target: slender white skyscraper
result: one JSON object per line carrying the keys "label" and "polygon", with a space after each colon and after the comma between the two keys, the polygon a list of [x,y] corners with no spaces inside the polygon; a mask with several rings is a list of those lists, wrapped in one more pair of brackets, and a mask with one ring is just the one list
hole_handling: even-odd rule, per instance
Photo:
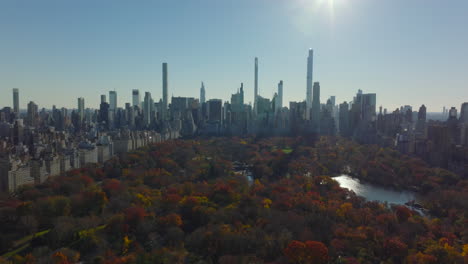
{"label": "slender white skyscraper", "polygon": [[140,107],[141,101],[141,99],[140,94],[138,89],[133,89],[132,92],[132,104],[133,106],[137,106]]}
{"label": "slender white skyscraper", "polygon": [[13,88],[13,111],[15,114],[16,119],[20,118],[19,117],[19,89],[17,88]]}
{"label": "slender white skyscraper", "polygon": [[168,118],[167,117],[166,112],[167,114],[168,102],[168,65],[167,63],[163,63],[162,66],[162,70],[163,78],[162,83],[163,81],[163,93],[162,104],[163,102],[162,109],[162,114],[164,119]]}
{"label": "slender white skyscraper", "polygon": [[254,114],[258,113],[257,112],[257,107],[258,89],[258,59],[259,58],[255,57],[255,71],[254,76],[255,74],[254,85]]}
{"label": "slender white skyscraper", "polygon": [[277,108],[280,109],[283,107],[283,81],[281,80],[278,84],[278,103]]}
{"label": "slender white skyscraper", "polygon": [[306,101],[307,111],[306,115],[307,119],[310,119],[310,111],[312,107],[312,102],[313,98],[312,94],[313,84],[313,50],[309,48],[309,54],[307,60],[307,86],[306,95],[307,93]]}
{"label": "slender white skyscraper", "polygon": [[203,81],[201,84],[200,95],[200,103],[202,104],[206,102],[206,93]]}

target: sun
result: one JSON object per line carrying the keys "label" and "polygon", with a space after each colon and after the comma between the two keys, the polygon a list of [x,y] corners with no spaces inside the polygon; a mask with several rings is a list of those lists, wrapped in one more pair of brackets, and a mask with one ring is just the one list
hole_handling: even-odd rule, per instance
{"label": "sun", "polygon": [[336,21],[341,12],[346,6],[347,2],[346,0],[288,0],[288,5],[290,12],[290,16],[294,24],[299,30],[305,34],[310,34],[311,30],[311,25],[325,21],[330,25],[332,32],[335,25]]}

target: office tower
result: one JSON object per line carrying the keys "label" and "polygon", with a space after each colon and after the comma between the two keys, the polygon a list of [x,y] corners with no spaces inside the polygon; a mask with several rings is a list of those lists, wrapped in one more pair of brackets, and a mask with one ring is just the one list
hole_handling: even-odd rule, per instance
{"label": "office tower", "polygon": [[[309,54],[307,60],[307,81],[306,100],[307,110],[306,114],[306,118],[310,120],[310,111],[313,107],[312,108],[313,100],[312,92],[313,86],[312,87],[313,81],[313,50],[309,48]],[[315,89],[315,85],[314,83],[314,87]]]}
{"label": "office tower", "polygon": [[106,95],[101,95],[101,103],[105,103],[108,101],[106,99]]}
{"label": "office tower", "polygon": [[78,111],[79,121],[82,122],[83,122],[85,113],[85,103],[84,98],[80,97],[79,99],[78,97]]}
{"label": "office tower", "polygon": [[168,99],[168,67],[167,63],[163,63],[162,66],[162,72],[163,76],[162,77],[163,87],[162,110],[163,119],[164,121],[167,117]]}
{"label": "office tower", "polygon": [[330,96],[329,100],[331,101],[332,106],[335,106],[336,104],[336,97],[334,96]]}
{"label": "office tower", "polygon": [[18,119],[19,117],[19,89],[17,88],[13,88],[13,111],[15,114],[15,118]]}
{"label": "office tower", "polygon": [[320,116],[321,107],[320,100],[320,84],[319,82],[315,82],[313,86],[313,96],[312,103],[311,116],[312,126],[315,132],[317,132],[319,128]]}
{"label": "office tower", "polygon": [[145,92],[145,94],[143,106],[143,116],[144,124],[145,126],[149,126],[151,123],[151,111],[152,107],[151,105],[153,101],[151,97],[151,93],[149,92]]}
{"label": "office tower", "polygon": [[133,89],[132,92],[132,106],[136,106],[140,107],[141,101],[141,97],[138,89]]}
{"label": "office tower", "polygon": [[425,106],[424,104],[419,108],[418,115],[418,121],[420,120],[426,122],[426,113],[427,111]]}
{"label": "office tower", "polygon": [[361,94],[361,110],[362,118],[364,121],[371,122],[376,120],[376,96],[375,92],[370,94]]}
{"label": "office tower", "polygon": [[425,137],[426,133],[426,110],[427,112],[425,105],[423,105],[419,108],[418,115],[418,119],[416,125],[416,131],[420,137]]}
{"label": "office tower", "polygon": [[281,109],[283,106],[283,82],[281,79],[280,82],[278,84],[278,93],[277,91],[278,97],[278,102],[276,107],[278,108],[276,109]]}
{"label": "office tower", "polygon": [[468,102],[466,102],[462,104],[460,114],[459,122],[462,123],[468,123]]}
{"label": "office tower", "polygon": [[209,121],[216,122],[221,122],[222,120],[222,100],[220,99],[211,99],[207,102],[208,106],[208,117]]}
{"label": "office tower", "polygon": [[109,105],[108,103],[104,101],[105,102],[101,102],[98,117],[98,121],[104,129],[109,129]]}
{"label": "office tower", "polygon": [[350,136],[349,115],[349,105],[347,102],[343,102],[343,103],[339,105],[339,127],[340,135],[345,136]]}
{"label": "office tower", "polygon": [[38,104],[37,106],[34,102],[30,101],[27,106],[27,125],[34,127],[37,125],[38,117]]}
{"label": "office tower", "polygon": [[257,107],[258,89],[258,59],[259,58],[255,57],[255,62],[254,79],[254,114],[257,114]]}
{"label": "office tower", "polygon": [[117,95],[116,91],[109,91],[109,110],[111,111],[115,111],[117,108]]}
{"label": "office tower", "polygon": [[206,102],[206,93],[203,81],[201,84],[200,95],[200,103],[202,104]]}
{"label": "office tower", "polygon": [[234,112],[240,112],[244,110],[244,96],[243,83],[241,83],[241,86],[237,93],[231,95],[231,110]]}

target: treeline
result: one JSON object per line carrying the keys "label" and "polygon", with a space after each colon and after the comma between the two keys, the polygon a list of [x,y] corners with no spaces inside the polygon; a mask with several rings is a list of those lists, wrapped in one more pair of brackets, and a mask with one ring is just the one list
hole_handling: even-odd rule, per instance
{"label": "treeline", "polygon": [[[14,195],[4,195],[0,201],[0,263],[143,263],[421,263],[463,263],[468,261],[468,181],[442,169],[430,168],[422,161],[402,155],[392,150],[360,144],[338,138],[324,137],[314,142],[301,138],[226,138],[170,141],[150,146],[109,161],[102,168],[92,167],[75,170],[36,186],[24,186]],[[425,207],[429,209],[429,217],[424,217],[404,206],[388,206],[375,202],[369,202],[340,187],[330,176],[347,173],[366,181],[398,189],[417,189]],[[253,183],[234,170],[233,162],[250,167],[254,178]]]}

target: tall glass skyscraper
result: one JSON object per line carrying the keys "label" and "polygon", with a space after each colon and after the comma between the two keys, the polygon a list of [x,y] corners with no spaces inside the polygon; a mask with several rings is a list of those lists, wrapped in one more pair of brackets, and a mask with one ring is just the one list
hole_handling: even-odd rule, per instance
{"label": "tall glass skyscraper", "polygon": [[283,107],[283,81],[281,80],[278,84],[278,103],[277,108],[280,109]]}
{"label": "tall glass skyscraper", "polygon": [[110,91],[109,94],[109,110],[114,111],[117,109],[117,95],[116,91]]}
{"label": "tall glass skyscraper", "polygon": [[163,76],[162,80],[163,84],[163,94],[162,103],[163,103],[162,107],[162,111],[163,119],[166,119],[167,117],[168,99],[168,65],[167,63],[163,63],[162,66],[162,72]]}
{"label": "tall glass skyscraper", "polygon": [[258,59],[259,58],[255,57],[255,61],[254,78],[254,114],[257,114],[257,108],[258,90]]}
{"label": "tall glass skyscraper", "polygon": [[309,54],[307,60],[307,80],[306,97],[306,101],[307,109],[306,118],[310,120],[310,111],[312,107],[312,99],[313,101],[312,93],[313,85],[312,87],[313,81],[313,50],[309,48]]}
{"label": "tall glass skyscraper", "polygon": [[78,114],[80,118],[80,122],[82,122],[84,118],[85,112],[85,101],[83,97],[79,97],[81,98],[78,98]]}
{"label": "tall glass skyscraper", "polygon": [[318,132],[320,120],[320,112],[321,108],[320,99],[320,84],[319,82],[315,82],[313,86],[313,93],[311,117],[312,125],[315,132]]}
{"label": "tall glass skyscraper", "polygon": [[141,99],[140,94],[138,89],[133,89],[132,92],[132,104],[133,106],[137,106],[140,107],[141,101]]}
{"label": "tall glass skyscraper", "polygon": [[202,104],[206,102],[206,93],[203,81],[201,84],[200,95],[200,103]]}
{"label": "tall glass skyscraper", "polygon": [[17,88],[13,88],[13,110],[16,116],[17,119],[19,115],[19,89]]}

